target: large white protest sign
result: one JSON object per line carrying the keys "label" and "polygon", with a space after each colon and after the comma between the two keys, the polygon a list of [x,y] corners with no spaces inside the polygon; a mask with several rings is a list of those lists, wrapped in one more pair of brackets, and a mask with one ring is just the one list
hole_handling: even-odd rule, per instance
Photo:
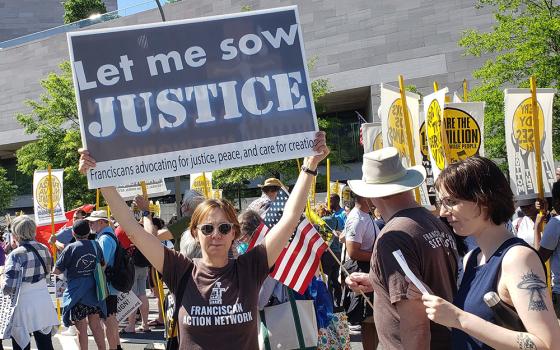
{"label": "large white protest sign", "polygon": [[[537,176],[536,172],[537,166],[535,158],[534,145],[535,138],[532,119],[532,102],[530,89],[505,89],[505,136],[510,179],[510,185],[514,194],[520,199],[532,199],[537,197]],[[550,196],[551,187],[555,179],[555,172],[552,151],[552,108],[555,89],[537,89],[539,131],[538,140],[540,140],[544,192],[544,196]]]}
{"label": "large white protest sign", "polygon": [[[163,196],[167,196],[170,192],[167,188],[164,179],[157,179],[155,180],[145,181],[146,185],[147,194],[149,198]],[[135,182],[130,184],[122,186],[119,186],[116,188],[121,197],[125,200],[129,200],[133,198],[138,195],[143,195],[141,186],[139,182]]]}
{"label": "large white protest sign", "polygon": [[[411,166],[409,155],[405,121],[404,119],[403,106],[399,89],[385,84],[381,84],[381,102],[379,110],[379,115],[381,119],[383,140],[383,145],[397,148],[402,157],[404,167]],[[420,134],[419,100],[420,96],[410,92],[406,92],[406,102],[411,123],[411,130],[415,164],[422,165]],[[431,206],[425,181],[419,188],[421,204],[425,206]]]}
{"label": "large white protest sign", "polygon": [[447,146],[445,147],[446,153],[446,159],[449,164],[476,155],[484,156],[484,112],[485,102],[463,102],[459,103],[446,103],[444,110],[444,130],[446,137]]}
{"label": "large white protest sign", "polygon": [[447,165],[445,157],[444,146],[444,142],[442,138],[442,123],[445,105],[445,95],[448,91],[448,88],[444,88],[424,97],[423,99],[424,111],[424,119],[426,126],[426,135],[428,142],[428,152],[430,156],[432,167],[433,179],[436,180],[440,173],[445,167]]}
{"label": "large white protest sign", "polygon": [[361,126],[363,149],[364,147],[364,153],[371,152],[383,148],[383,140],[382,127],[380,122],[376,122],[372,123],[363,123]]}
{"label": "large white protest sign", "polygon": [[138,297],[131,291],[125,293],[119,292],[117,296],[117,311],[116,318],[119,323],[123,321],[139,307],[142,303]]}
{"label": "large white protest sign", "polygon": [[276,161],[311,155],[315,134],[318,129],[296,6],[195,19],[73,32],[67,34],[83,144],[97,162],[96,168],[88,172],[88,185],[92,188],[215,170]]}
{"label": "large white protest sign", "polygon": [[[49,195],[49,178],[47,170],[35,170],[33,180],[33,185],[35,221],[37,226],[46,225],[51,223],[51,219]],[[64,209],[63,186],[63,169],[54,169],[51,171],[52,191],[52,199],[54,211],[54,223],[67,222]]]}

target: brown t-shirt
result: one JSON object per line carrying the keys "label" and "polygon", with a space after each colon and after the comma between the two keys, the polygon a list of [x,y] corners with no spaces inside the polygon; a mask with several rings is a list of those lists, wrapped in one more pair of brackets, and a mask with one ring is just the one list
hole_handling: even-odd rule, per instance
{"label": "brown t-shirt", "polygon": [[[384,350],[402,349],[400,333],[400,318],[395,305],[399,301],[405,299],[420,299],[421,295],[414,290],[409,289],[414,286],[405,280],[405,275],[391,252],[400,249],[412,272],[429,287],[435,294],[451,302],[456,291],[457,264],[457,252],[454,237],[446,225],[424,208],[412,208],[399,211],[387,223],[381,231],[374,248],[371,264],[370,276],[372,280],[375,293],[374,302],[374,318],[380,341]],[[430,322],[431,334],[431,349],[451,349],[451,344],[450,332],[446,327]]]}
{"label": "brown t-shirt", "polygon": [[259,290],[269,272],[266,249],[264,245],[260,245],[235,260],[231,260],[224,268],[213,268],[204,265],[200,259],[191,260],[173,250],[165,249],[163,272],[163,280],[173,293],[178,287],[180,277],[189,266],[194,263],[192,274],[187,283],[185,292],[182,299],[178,320],[180,345],[179,349],[210,349],[214,350],[225,349],[253,349],[258,350],[257,306]]}

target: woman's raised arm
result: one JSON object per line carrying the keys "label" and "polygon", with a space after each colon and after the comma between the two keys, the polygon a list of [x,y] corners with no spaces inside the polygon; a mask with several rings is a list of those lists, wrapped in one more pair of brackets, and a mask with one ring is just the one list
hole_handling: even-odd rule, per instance
{"label": "woman's raised arm", "polygon": [[[273,266],[295,229],[299,221],[307,202],[307,198],[313,179],[313,175],[302,171],[299,176],[286,204],[281,218],[277,224],[272,228],[266,236],[264,243],[267,250],[267,258],[269,267]],[[317,154],[311,157],[305,158],[303,165],[311,170],[316,170],[318,165],[329,153],[329,149],[326,143],[325,132],[317,132],[315,140],[315,145],[313,149]]]}
{"label": "woman's raised arm", "polygon": [[[123,228],[129,238],[155,268],[159,272],[163,273],[164,248],[159,239],[145,230],[135,219],[132,213],[124,201],[120,196],[114,187],[105,187],[100,189],[104,197],[111,209],[112,214]],[[85,175],[89,169],[95,168],[95,160],[90,156],[88,151],[84,149],[80,149],[79,171]]]}

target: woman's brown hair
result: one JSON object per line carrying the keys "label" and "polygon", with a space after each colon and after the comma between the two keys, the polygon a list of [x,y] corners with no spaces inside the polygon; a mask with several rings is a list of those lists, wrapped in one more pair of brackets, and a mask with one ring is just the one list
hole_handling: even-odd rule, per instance
{"label": "woman's brown hair", "polygon": [[211,210],[216,209],[221,209],[224,213],[228,221],[233,224],[234,238],[237,239],[241,234],[240,230],[240,226],[237,218],[236,211],[232,204],[229,201],[220,199],[207,199],[198,205],[194,211],[191,220],[190,226],[191,236],[196,237],[197,226],[201,224]]}
{"label": "woman's brown hair", "polygon": [[490,159],[478,156],[474,156],[451,164],[442,171],[435,182],[435,186],[438,191],[444,189],[451,198],[474,202],[480,207],[486,208],[488,216],[494,224],[499,225],[507,222],[512,216],[515,210],[514,205],[513,194],[506,178],[497,165]]}

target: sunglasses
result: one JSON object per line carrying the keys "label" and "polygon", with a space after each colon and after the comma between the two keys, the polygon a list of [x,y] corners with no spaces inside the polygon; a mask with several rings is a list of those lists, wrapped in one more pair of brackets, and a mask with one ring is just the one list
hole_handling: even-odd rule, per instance
{"label": "sunglasses", "polygon": [[440,207],[442,207],[443,206],[446,210],[451,211],[453,210],[453,206],[454,207],[460,203],[458,200],[448,197],[447,197],[439,199],[440,198],[436,198],[436,204]]}
{"label": "sunglasses", "polygon": [[197,225],[197,227],[202,233],[203,234],[207,236],[212,234],[214,231],[217,226],[217,228],[219,233],[223,235],[227,235],[232,229],[234,224],[230,223],[221,223],[216,226],[213,224],[203,224]]}

